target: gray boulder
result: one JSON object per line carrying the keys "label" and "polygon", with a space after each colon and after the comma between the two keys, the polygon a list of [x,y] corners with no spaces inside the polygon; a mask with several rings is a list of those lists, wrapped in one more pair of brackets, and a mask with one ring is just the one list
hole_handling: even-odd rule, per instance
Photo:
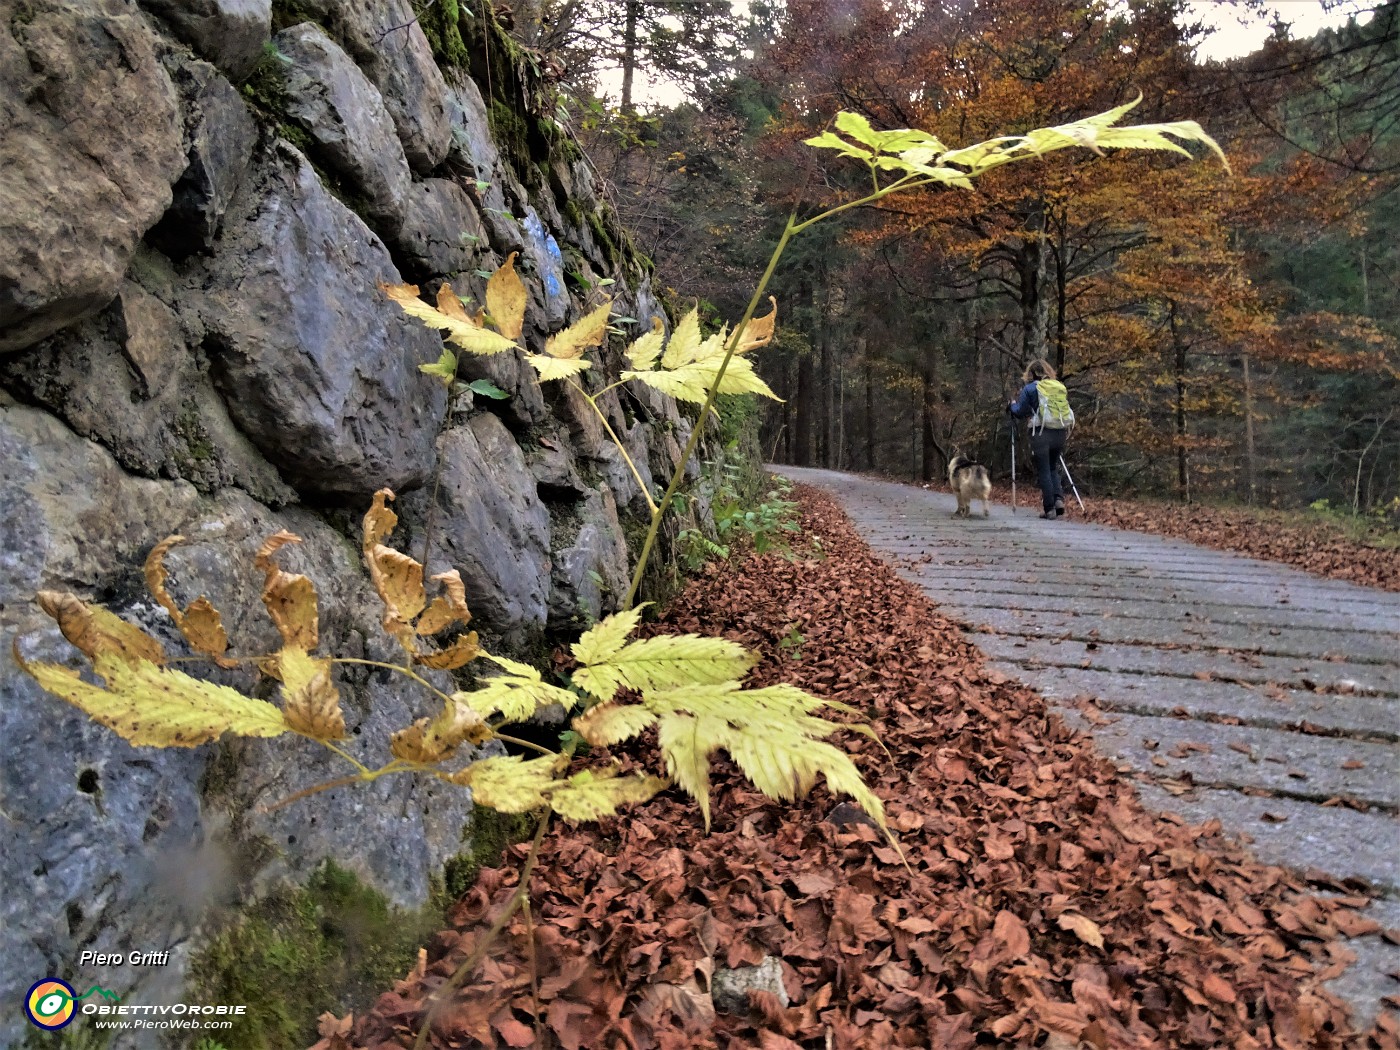
{"label": "gray boulder", "polygon": [[286,117],[306,132],[311,141],[309,152],[322,166],[344,179],[351,195],[361,201],[362,216],[387,238],[401,227],[412,177],[392,119],[378,90],[344,51],[313,23],[301,23],[278,33],[273,42],[287,61],[282,73]]}
{"label": "gray boulder", "polygon": [[174,187],[172,204],[146,238],[172,258],[179,259],[211,247],[225,214],[241,187],[258,140],[258,128],[238,91],[209,64],[192,60],[176,64],[172,75],[184,101],[188,164]]}
{"label": "gray boulder", "polygon": [[526,241],[520,225],[512,215],[506,193],[508,178],[492,134],[484,101],[474,81],[464,77],[450,86],[446,99],[451,134],[448,163],[470,181],[491,246],[501,256],[523,250]]}
{"label": "gray boulder", "polygon": [[101,442],[127,471],[142,476],[186,479],[205,492],[233,484],[273,505],[295,501],[295,494],[235,426],[195,353],[188,346],[180,319],[163,301],[129,280],[110,308],[0,362],[0,376],[31,400],[52,409],[78,434]]}
{"label": "gray boulder", "polygon": [[616,506],[609,489],[603,485],[570,510],[572,515],[562,515],[557,531],[561,534],[555,546],[549,608],[551,626],[583,629],[619,607],[629,585],[628,554]]}
{"label": "gray boulder", "polygon": [[22,348],[104,307],[116,293],[133,250],[171,202],[171,185],[186,166],[176,92],[156,56],[155,41],[144,18],[129,3],[109,0],[0,0],[0,110],[6,122],[0,138],[0,352]]}
{"label": "gray boulder", "polygon": [[420,174],[429,174],[446,156],[451,137],[446,108],[447,86],[409,0],[302,0],[302,9],[332,30],[378,88],[391,115],[410,166]]}
{"label": "gray boulder", "polygon": [[403,491],[421,484],[433,468],[433,441],[446,406],[442,385],[419,371],[418,365],[436,360],[441,352],[440,336],[407,317],[376,290],[376,282],[401,280],[382,244],[351,211],[329,194],[302,155],[284,144],[258,168],[247,216],[227,230],[195,281],[203,290],[198,300],[212,372],[238,426],[299,492],[322,497],[364,497],[383,486]]}
{"label": "gray boulder", "polygon": [[465,584],[469,606],[481,624],[499,634],[516,637],[545,623],[551,566],[549,554],[549,519],[519,447],[498,417],[485,412],[444,433],[438,443],[441,466],[433,539],[432,572],[457,567]]}
{"label": "gray boulder", "polygon": [[139,0],[142,6],[167,21],[178,37],[233,79],[239,82],[250,73],[259,60],[270,33],[272,0]]}
{"label": "gray boulder", "polygon": [[393,242],[408,277],[420,281],[436,276],[454,277],[459,273],[473,270],[488,261],[490,253],[486,232],[475,207],[467,193],[453,181],[441,179],[426,179],[411,186],[407,194],[405,220]]}
{"label": "gray boulder", "polygon": [[[300,878],[331,855],[402,905],[422,906],[444,861],[460,848],[460,830],[471,811],[466,793],[404,778],[385,778],[366,791],[328,791],[267,814],[260,808],[346,771],[341,761],[302,740],[239,742],[187,750],[135,748],[44,691],[14,663],[8,644],[0,655],[0,739],[8,742],[0,775],[7,816],[5,851],[0,851],[0,880],[10,891],[0,903],[0,994],[16,1002],[39,973],[116,988],[135,1002],[179,993],[190,938],[213,907],[239,899],[284,876]],[[31,599],[38,589],[54,588],[101,596],[109,607],[161,637],[169,652],[183,652],[183,644],[139,582],[140,563],[154,542],[176,530],[192,538],[168,557],[172,590],[184,603],[205,592],[219,608],[238,653],[268,652],[279,644],[258,598],[263,579],[250,560],[261,540],[282,527],[301,534],[306,543],[279,556],[288,569],[312,575],[319,592],[322,651],[381,660],[393,652],[378,623],[381,612],[351,544],[304,510],[274,514],[236,490],[206,501],[189,484],[131,478],[102,450],[39,409],[18,406],[0,397],[0,499],[9,510],[0,519],[0,628],[27,659],[84,665]],[[411,682],[338,674],[354,754],[371,764],[381,762],[387,733],[435,710],[437,702]],[[172,949],[169,967],[83,969],[78,953]],[[17,1045],[24,1037],[17,1011],[0,1018],[0,1044]],[[226,684],[249,687],[248,671],[219,672]]]}
{"label": "gray boulder", "polygon": [[729,1014],[746,1015],[751,1011],[748,998],[748,991],[764,991],[772,993],[777,999],[779,1005],[785,1008],[790,1005],[790,999],[783,983],[782,964],[776,956],[766,956],[759,965],[732,969],[716,968],[711,983],[711,993],[716,1011]]}

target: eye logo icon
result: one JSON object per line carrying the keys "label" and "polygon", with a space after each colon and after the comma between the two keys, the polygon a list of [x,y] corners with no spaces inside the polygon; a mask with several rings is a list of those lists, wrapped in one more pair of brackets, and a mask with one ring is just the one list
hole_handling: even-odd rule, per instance
{"label": "eye logo icon", "polygon": [[25,1003],[25,1013],[31,1023],[44,1030],[56,1030],[67,1026],[73,1019],[77,995],[71,985],[61,979],[47,978],[34,984],[28,992]]}

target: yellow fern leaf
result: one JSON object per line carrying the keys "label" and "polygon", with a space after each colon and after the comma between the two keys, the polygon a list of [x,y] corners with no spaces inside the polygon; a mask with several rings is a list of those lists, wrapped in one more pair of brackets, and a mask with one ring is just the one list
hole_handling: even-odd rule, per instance
{"label": "yellow fern leaf", "polygon": [[580,636],[571,647],[571,651],[577,660],[584,664],[597,663],[617,653],[624,645],[627,637],[633,632],[640,621],[643,611],[649,603],[642,603],[629,610],[608,616]]}
{"label": "yellow fern leaf", "polygon": [[573,359],[561,359],[539,354],[525,353],[524,358],[537,372],[541,381],[563,379],[580,373],[590,367],[590,362],[581,358]]}
{"label": "yellow fern leaf", "polygon": [[414,632],[420,636],[433,635],[456,623],[466,626],[472,619],[466,600],[465,588],[458,571],[454,569],[431,576],[431,580],[440,584],[444,594],[436,596],[425,612],[419,617]]}
{"label": "yellow fern leaf", "polygon": [[319,741],[333,741],[343,739],[347,736],[339,694],[331,678],[332,665],[329,659],[312,657],[302,649],[284,647],[275,658],[277,674],[281,680],[286,725],[293,731]]}
{"label": "yellow fern leaf", "polygon": [[[622,381],[636,379],[678,400],[699,404],[703,404],[711,387],[716,385],[716,377],[723,355],[687,363],[668,371],[625,371],[620,374]],[[755,393],[776,400],[780,400],[754,371],[752,363],[736,354],[730,360],[723,376],[718,382],[717,391],[723,394]]]}
{"label": "yellow fern leaf", "polygon": [[573,721],[572,728],[590,745],[601,747],[611,746],[636,736],[657,722],[657,716],[645,706],[632,704],[626,705],[604,703],[595,706]]}
{"label": "yellow fern leaf", "polygon": [[692,309],[677,325],[662,357],[662,368],[672,369],[692,358],[702,339],[697,309]]}
{"label": "yellow fern leaf", "polygon": [[450,757],[463,742],[479,745],[490,739],[493,734],[480,715],[465,704],[454,699],[433,719],[418,719],[413,726],[392,735],[390,744],[391,750],[395,757],[411,762],[433,764]]}
{"label": "yellow fern leaf", "polygon": [[173,534],[155,546],[148,556],[144,565],[144,573],[149,591],[167,611],[182,634],[195,650],[209,656],[220,666],[227,668],[236,666],[235,662],[225,657],[228,645],[228,638],[219,613],[204,595],[200,597],[182,611],[165,588],[168,575],[163,559],[170,549],[186,538]]}
{"label": "yellow fern leaf", "polygon": [[611,770],[584,770],[552,787],[548,793],[548,803],[553,811],[569,820],[577,822],[597,820],[607,816],[615,815],[620,805],[648,801],[668,785],[665,779],[640,774],[619,777],[615,768]]}
{"label": "yellow fern leaf", "polygon": [[86,682],[76,672],[56,664],[26,664],[15,653],[16,662],[45,689],[67,701],[136,746],[191,747],[217,739],[226,732],[249,737],[275,737],[289,730],[281,710],[266,701],[249,698],[230,688],[199,680],[144,660],[128,664],[123,657],[109,653],[97,656],[94,669],[107,683],[106,689]]}
{"label": "yellow fern leaf", "polygon": [[555,755],[525,761],[520,756],[505,756],[478,760],[450,777],[451,782],[472,788],[474,802],[503,813],[524,813],[541,808],[547,804],[545,794],[554,782]]}
{"label": "yellow fern leaf", "polygon": [[579,358],[587,348],[600,345],[606,337],[611,310],[610,300],[596,308],[576,323],[547,339],[544,353],[549,357],[562,360],[573,360]]}
{"label": "yellow fern leaf", "polygon": [[164,665],[166,657],[160,642],[100,606],[89,605],[68,592],[40,591],[35,597],[41,608],[56,621],[65,638],[92,660],[104,655],[112,656],[130,663],[147,661]]}
{"label": "yellow fern leaf", "polygon": [[736,643],[721,639],[687,635],[650,638],[632,642],[604,659],[590,662],[572,675],[574,683],[600,699],[608,700],[623,686],[641,691],[670,689],[689,684],[710,684],[740,679],[757,661],[757,657]]}
{"label": "yellow fern leaf", "polygon": [[460,635],[445,648],[431,653],[414,653],[412,659],[415,664],[437,670],[453,670],[464,666],[481,654],[477,632],[473,631]]}
{"label": "yellow fern leaf", "polygon": [[410,284],[392,285],[381,283],[379,288],[409,315],[431,327],[447,332],[449,341],[473,353],[487,355],[517,348],[515,342],[502,335],[479,326],[469,319],[448,314],[431,306],[419,298],[419,287]]}
{"label": "yellow fern leaf", "polygon": [[266,541],[255,555],[254,564],[266,577],[261,597],[286,646],[311,651],[318,645],[318,621],[317,596],[313,582],[306,576],[284,572],[271,558],[282,546],[302,543],[301,538],[282,529]]}
{"label": "yellow fern leaf", "polygon": [[540,681],[537,674],[534,678],[511,675],[504,675],[485,680],[478,689],[454,693],[454,699],[466,705],[484,718],[499,714],[506,723],[516,723],[528,720],[542,707],[557,703],[567,711],[573,708],[578,696],[568,690]]}
{"label": "yellow fern leaf", "polygon": [[753,318],[744,328],[739,335],[735,347],[735,354],[742,354],[768,345],[774,336],[777,316],[777,302],[775,297],[770,296],[769,301],[772,307],[770,313],[762,317]]}
{"label": "yellow fern leaf", "polygon": [[626,356],[636,370],[649,370],[654,366],[664,343],[664,326],[660,318],[655,316],[652,320],[652,329],[633,342],[626,352]]}
{"label": "yellow fern leaf", "polygon": [[514,268],[514,263],[517,253],[511,252],[502,265],[488,280],[486,291],[486,308],[501,335],[511,340],[518,340],[522,334],[527,295],[525,288]]}
{"label": "yellow fern leaf", "polygon": [[727,746],[731,733],[730,726],[721,720],[681,713],[672,713],[660,718],[658,726],[658,743],[667,771],[677,786],[695,799],[702,813],[706,830],[710,829],[711,815],[709,792],[709,759],[715,750]]}

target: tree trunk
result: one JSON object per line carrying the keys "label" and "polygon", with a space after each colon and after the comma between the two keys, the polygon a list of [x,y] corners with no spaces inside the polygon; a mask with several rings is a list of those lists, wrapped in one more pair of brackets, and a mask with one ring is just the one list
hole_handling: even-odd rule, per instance
{"label": "tree trunk", "polygon": [[633,90],[636,62],[637,24],[641,0],[626,0],[622,65],[621,111],[625,114],[634,113]]}
{"label": "tree trunk", "polygon": [[1185,407],[1187,348],[1179,333],[1177,322],[1177,307],[1173,301],[1170,308],[1170,328],[1175,356],[1174,363],[1176,394],[1175,421],[1178,497],[1183,502],[1190,503],[1186,434],[1186,411]]}
{"label": "tree trunk", "polygon": [[867,470],[875,470],[874,382],[873,363],[866,355],[866,338],[861,336],[857,345],[864,362],[864,430],[866,465]]}
{"label": "tree trunk", "polygon": [[794,411],[794,452],[792,460],[796,466],[810,466],[812,462],[812,420],[813,354],[808,352],[799,355],[798,362],[796,404]]}
{"label": "tree trunk", "polygon": [[819,319],[819,333],[820,353],[818,383],[818,392],[820,411],[817,429],[819,460],[821,466],[830,469],[833,465],[834,457],[833,440],[833,380],[831,327],[829,313],[829,293],[821,296]]}
{"label": "tree trunk", "polygon": [[1246,353],[1242,358],[1244,393],[1245,435],[1246,442],[1245,457],[1245,475],[1247,500],[1248,506],[1254,506],[1256,502],[1256,456],[1253,403],[1253,392],[1249,357]]}
{"label": "tree trunk", "polygon": [[1026,361],[1047,357],[1048,301],[1043,294],[1049,253],[1045,235],[1046,216],[1043,202],[1033,201],[1023,226],[1026,235],[1018,252],[1023,339],[1023,356]]}
{"label": "tree trunk", "polygon": [[1065,224],[1061,224],[1055,253],[1056,299],[1056,332],[1054,365],[1057,375],[1063,376],[1065,368],[1066,354],[1065,344],[1067,316],[1067,262],[1065,248]]}

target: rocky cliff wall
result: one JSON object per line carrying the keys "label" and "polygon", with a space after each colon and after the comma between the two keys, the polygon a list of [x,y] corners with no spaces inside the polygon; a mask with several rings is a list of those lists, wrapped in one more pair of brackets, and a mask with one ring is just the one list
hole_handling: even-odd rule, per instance
{"label": "rocky cliff wall", "polygon": [[[643,519],[643,496],[584,402],[560,383],[542,386],[517,354],[463,361],[465,379],[491,378],[510,398],[453,401],[417,365],[437,359],[442,343],[377,293],[377,281],[451,282],[462,295],[483,296],[483,276],[513,251],[530,293],[525,339],[533,350],[598,298],[598,281],[612,277],[621,315],[661,317],[646,274],[507,35],[443,1],[418,22],[407,0],[0,0],[0,636],[0,814],[7,846],[0,854],[0,1001],[12,1004],[46,974],[118,989],[127,1002],[157,1002],[177,991],[211,916],[333,856],[400,906],[420,905],[472,823],[466,794],[403,778],[321,794],[268,814],[261,807],[342,773],[314,749],[283,741],[171,751],[135,749],[41,691],[11,661],[11,640],[26,657],[80,663],[31,599],[38,589],[73,590],[182,645],[140,581],[139,564],[156,540],[178,531],[191,539],[171,553],[172,586],[186,602],[207,592],[243,653],[275,648],[250,556],[265,536],[285,527],[306,539],[283,560],[318,582],[324,651],[391,659],[357,553],[356,524],[376,488],[396,489],[404,539],[420,550],[427,519],[434,520],[431,571],[460,567],[482,634],[517,653],[613,609],[627,587],[629,535]],[[607,395],[605,409],[645,477],[669,475],[690,426],[667,400],[641,390]],[[376,758],[389,732],[430,711],[431,700],[384,673],[341,679],[357,747]],[[171,951],[165,968],[78,966],[80,951]],[[5,1010],[0,1042],[17,1041],[24,1023]]]}

